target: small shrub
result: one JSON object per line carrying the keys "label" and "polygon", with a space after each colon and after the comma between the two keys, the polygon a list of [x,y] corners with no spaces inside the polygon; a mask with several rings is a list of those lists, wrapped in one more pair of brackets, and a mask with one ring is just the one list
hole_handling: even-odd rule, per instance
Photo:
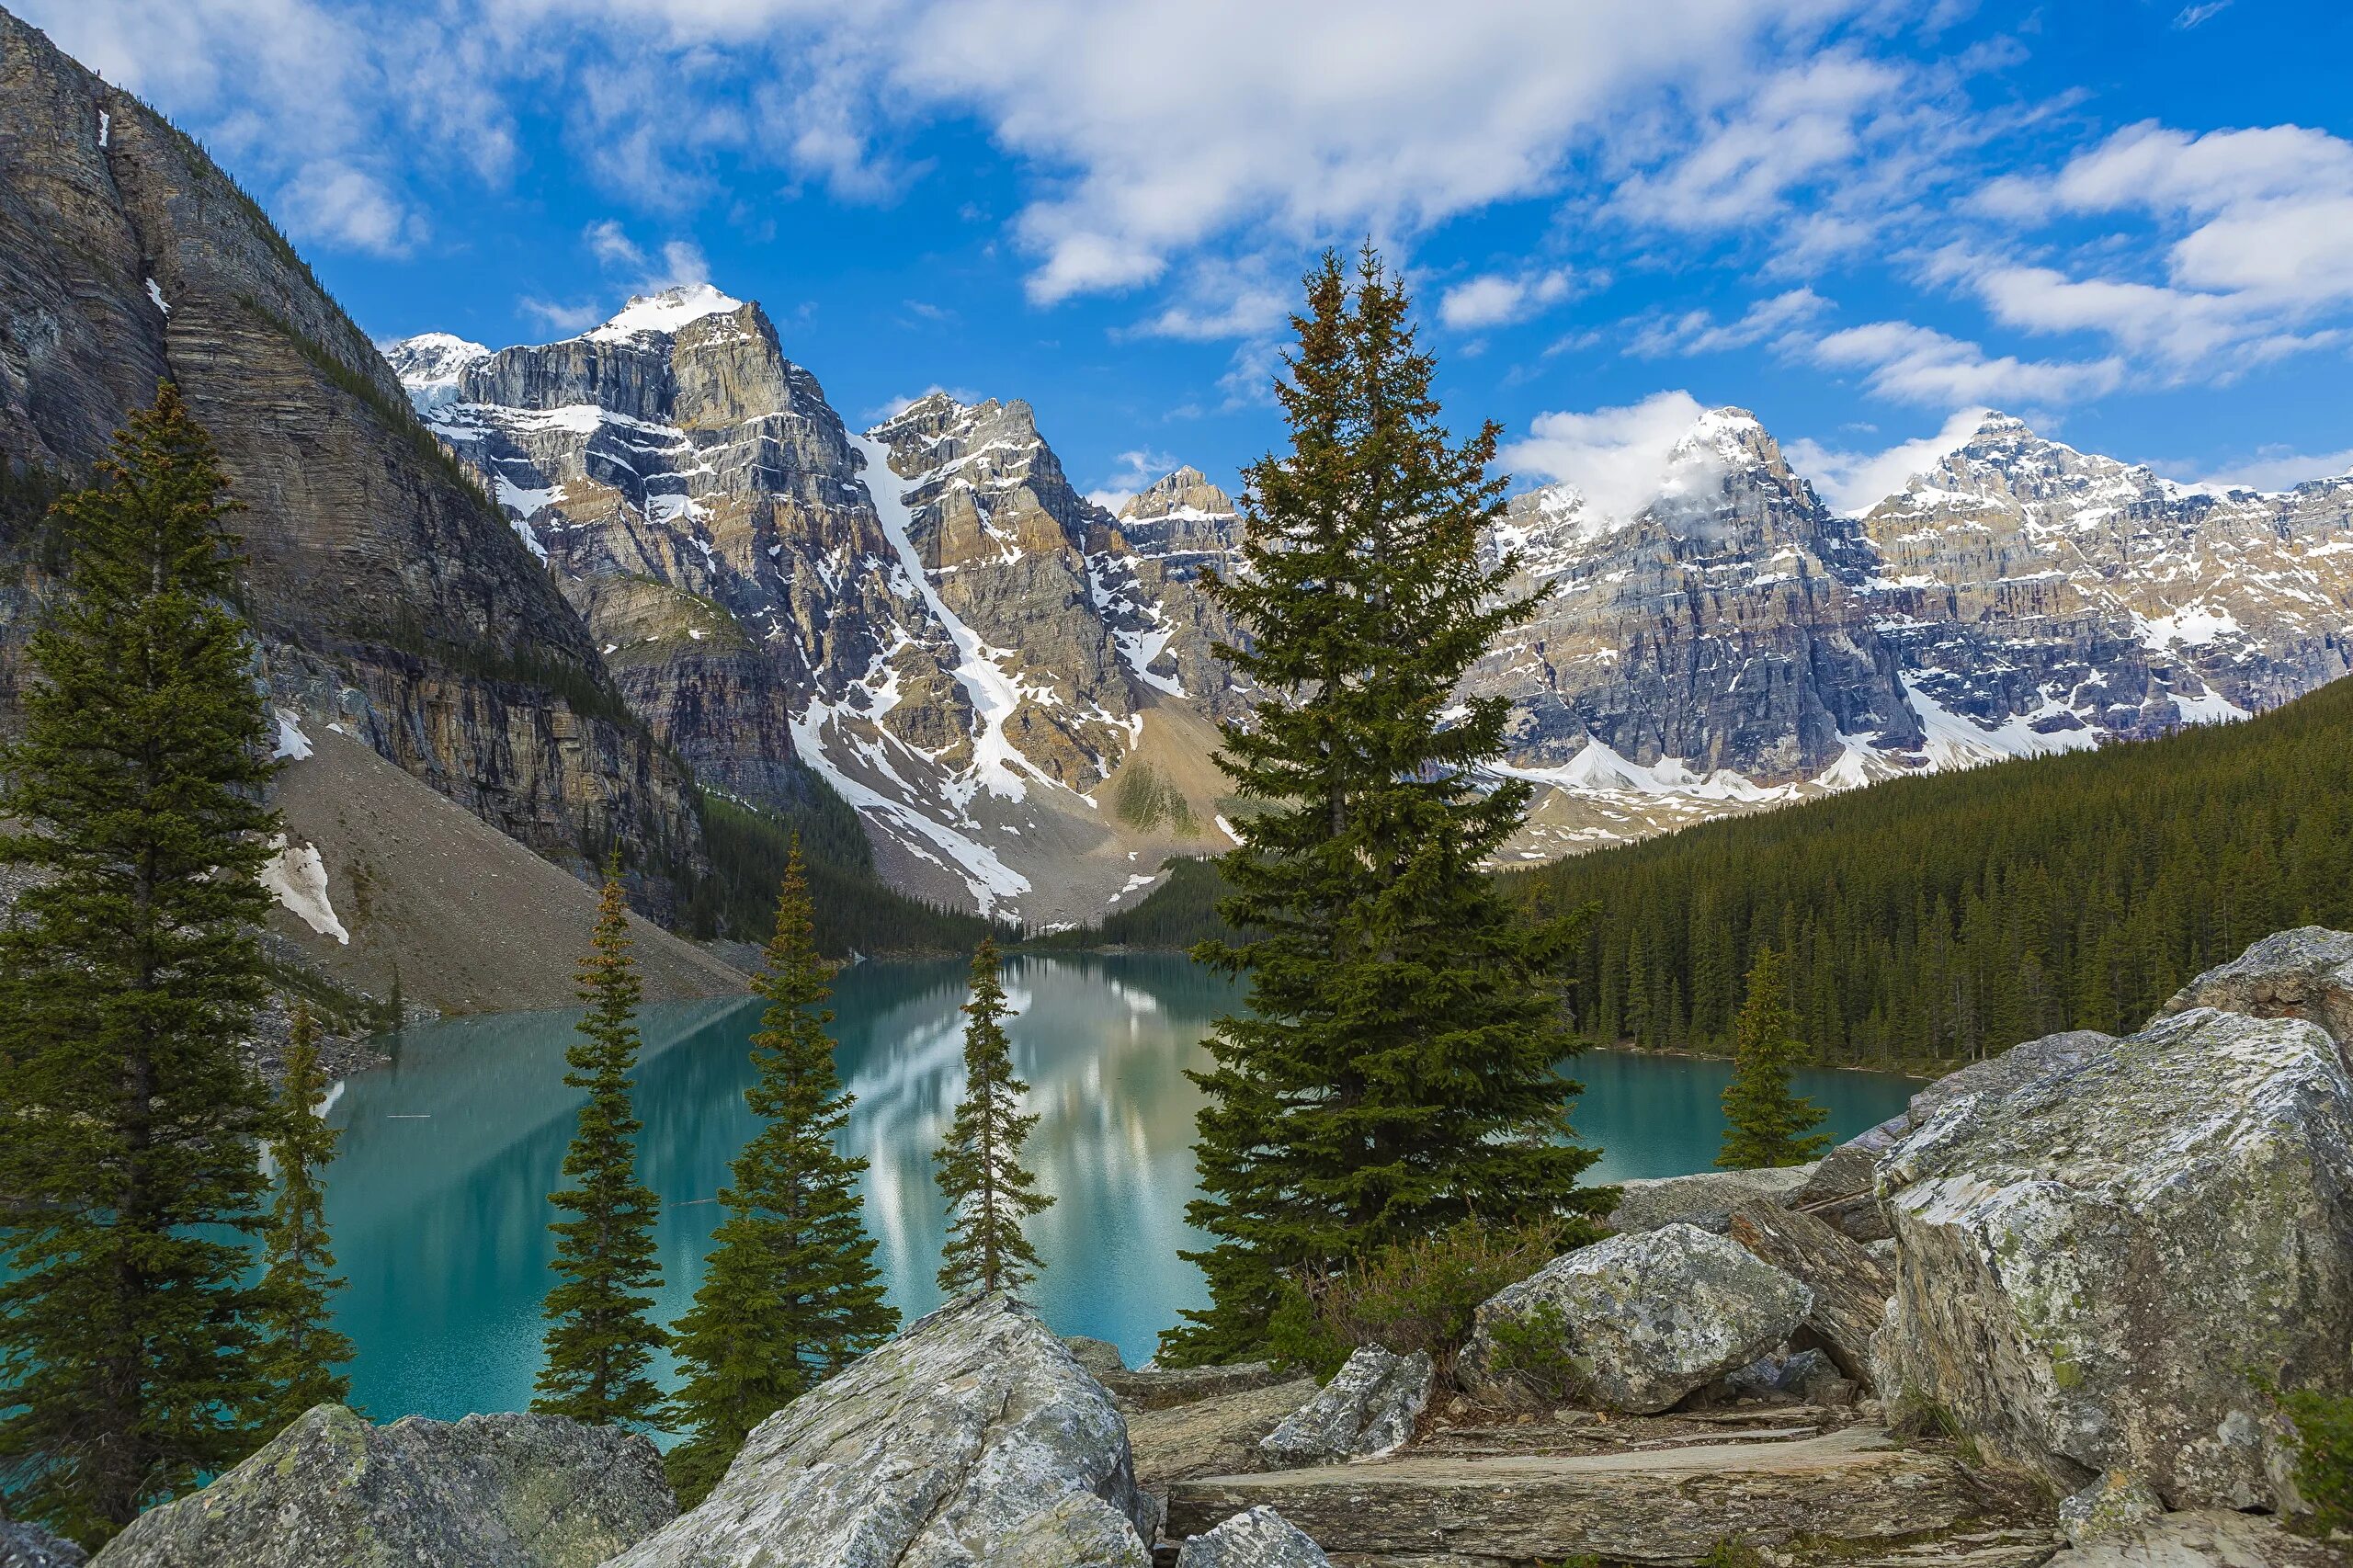
{"label": "small shrub", "polygon": [[1769,1568],[1769,1562],[1757,1548],[1745,1540],[1729,1537],[1719,1540],[1701,1562],[1702,1568]]}
{"label": "small shrub", "polygon": [[1401,1354],[1426,1350],[1445,1376],[1470,1336],[1476,1307],[1503,1289],[1535,1273],[1563,1252],[1592,1240],[1597,1233],[1589,1221],[1545,1221],[1520,1228],[1497,1228],[1468,1221],[1427,1237],[1396,1244],[1332,1273],[1302,1278],[1279,1305],[1269,1324],[1269,1349],[1279,1359],[1328,1375],[1355,1347],[1376,1343]]}
{"label": "small shrub", "polygon": [[1568,1324],[1558,1305],[1545,1301],[1522,1317],[1497,1319],[1488,1330],[1495,1347],[1493,1370],[1510,1375],[1526,1393],[1545,1403],[1559,1403],[1573,1395],[1582,1380],[1576,1357],[1568,1349]]}
{"label": "small shrub", "polygon": [[2325,1537],[2336,1531],[2353,1532],[2353,1395],[2331,1395],[2309,1389],[2279,1394],[2279,1402],[2297,1430],[2296,1487],[2311,1511],[2302,1523],[2312,1533]]}

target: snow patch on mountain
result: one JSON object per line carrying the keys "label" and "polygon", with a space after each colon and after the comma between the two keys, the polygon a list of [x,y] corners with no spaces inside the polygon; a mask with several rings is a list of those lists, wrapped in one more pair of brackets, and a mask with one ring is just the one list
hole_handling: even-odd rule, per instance
{"label": "snow patch on mountain", "polygon": [[713,314],[731,313],[743,308],[743,301],[725,294],[707,282],[674,287],[651,295],[632,297],[621,312],[583,335],[590,341],[626,344],[644,335],[672,335],[690,323]]}

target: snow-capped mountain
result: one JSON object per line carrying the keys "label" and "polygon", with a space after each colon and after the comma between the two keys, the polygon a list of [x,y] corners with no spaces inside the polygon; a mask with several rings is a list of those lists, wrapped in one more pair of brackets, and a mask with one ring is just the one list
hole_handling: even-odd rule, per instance
{"label": "snow-capped mountain", "polygon": [[[1240,528],[1233,501],[1196,469],[1176,470],[1111,516],[1075,491],[1026,403],[926,396],[864,432],[847,427],[759,308],[701,284],[642,299],[578,337],[495,351],[442,334],[408,339],[386,350],[423,416],[479,472],[590,628],[631,708],[710,785],[768,804],[795,801],[817,773],[861,812],[887,875],[915,892],[1042,920],[1083,918],[1142,885],[1165,852],[1222,844],[1213,722],[1246,712],[1253,697],[1211,650],[1238,637],[1200,587],[1205,568],[1231,565]],[[2353,623],[2353,475],[2277,495],[2212,492],[2051,442],[2002,415],[1860,517],[1834,514],[1750,413],[1710,410],[1665,452],[1640,506],[1611,507],[1568,482],[1519,496],[1488,540],[1548,597],[1536,620],[1503,639],[1464,685],[1512,703],[1510,772],[1543,787],[1512,856],[1534,858],[1925,769],[2133,738],[2266,708],[2347,672]]]}
{"label": "snow-capped mountain", "polygon": [[[1184,687],[1226,685],[1207,648],[1217,626],[1185,561],[1127,542],[1120,521],[1075,493],[1025,404],[926,397],[864,433],[846,427],[811,373],[786,358],[764,312],[703,285],[636,300],[610,321],[573,339],[491,352],[435,334],[387,348],[423,417],[486,482],[590,627],[631,707],[712,786],[770,805],[803,799],[813,769],[860,810],[886,875],[927,895],[1043,920],[1091,915],[1176,847],[1209,847],[1216,835],[1211,736]],[[1223,550],[1208,513],[1187,544],[1207,557]]]}
{"label": "snow-capped mountain", "polygon": [[1494,540],[1552,593],[1536,622],[1504,641],[1467,684],[1514,703],[1514,751],[1506,770],[1548,786],[1513,853],[1529,859],[1897,775],[2136,738],[2269,707],[2347,673],[2353,620],[2353,482],[2321,480],[2284,494],[2218,494],[2046,440],[2008,416],[1991,415],[1965,444],[1857,519],[1834,516],[1745,410],[1709,412],[1675,447],[1648,503],[1630,516],[1600,516],[1571,483],[1518,498]]}

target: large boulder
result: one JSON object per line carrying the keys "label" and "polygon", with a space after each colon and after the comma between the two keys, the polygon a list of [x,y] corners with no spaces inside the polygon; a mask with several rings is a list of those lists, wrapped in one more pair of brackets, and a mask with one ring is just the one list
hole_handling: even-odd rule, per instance
{"label": "large boulder", "polygon": [[1261,1447],[1277,1460],[1291,1464],[1324,1463],[1389,1453],[1406,1444],[1427,1404],[1434,1377],[1433,1358],[1423,1350],[1402,1356],[1377,1345],[1356,1348],[1330,1382],[1263,1439]]}
{"label": "large boulder", "polygon": [[610,1568],[939,1568],[1006,1560],[1095,1564],[1121,1561],[1103,1554],[1127,1543],[1106,1534],[1106,1509],[1078,1500],[1085,1494],[1130,1524],[1139,1551],[1156,1528],[1156,1508],[1136,1484],[1124,1426],[1109,1394],[1026,1307],[1001,1293],[968,1298],[933,1312],[758,1426],[710,1497],[673,1524],[615,1559]]}
{"label": "large boulder", "polygon": [[1177,1557],[1177,1568],[1329,1568],[1330,1560],[1312,1539],[1284,1519],[1273,1507],[1261,1506],[1235,1515],[1185,1543]]}
{"label": "large boulder", "polygon": [[2332,1036],[2343,1054],[2353,1042],[2353,935],[2316,926],[2282,931],[2256,941],[2237,959],[2200,974],[2165,1004],[2155,1018],[2174,1017],[2199,1007],[2211,1007],[2256,1017],[2299,1017],[2319,1025]]}
{"label": "large boulder", "polygon": [[1805,1183],[1783,1199],[1786,1207],[1813,1215],[1860,1243],[1888,1239],[1893,1234],[1873,1188],[1877,1166],[1885,1154],[1957,1098],[2003,1094],[2042,1078],[2065,1074],[2114,1048],[2115,1037],[2090,1030],[2071,1030],[2024,1042],[1931,1082],[1911,1097],[1905,1110],[1831,1150],[1813,1168]]}
{"label": "large boulder", "polygon": [[2353,1084],[2331,1038],[2312,1023],[2195,1009],[2006,1086],[1954,1096],[1881,1162],[1878,1188],[1896,1233],[1896,1288],[1876,1350],[1884,1389],[1902,1406],[1933,1407],[1976,1437],[1984,1450],[2040,1471],[2065,1494],[2112,1470],[2143,1477],[2172,1508],[2279,1506],[2289,1500],[2285,1435],[2254,1379],[2270,1377],[2290,1386],[2353,1389]]}
{"label": "large boulder", "polygon": [[379,1428],[340,1405],[321,1405],[308,1412],[256,1453],[202,1489],[142,1515],[94,1558],[94,1568],[593,1568],[674,1518],[677,1506],[654,1447],[641,1437],[551,1416],[516,1414],[472,1415],[453,1424],[410,1417]]}
{"label": "large boulder", "polygon": [[1861,1245],[1813,1216],[1754,1202],[1733,1212],[1725,1233],[1763,1261],[1798,1279],[1811,1290],[1813,1301],[1801,1326],[1828,1356],[1841,1374],[1866,1389],[1871,1388],[1871,1343],[1882,1322],[1893,1280],[1888,1267]]}
{"label": "large boulder", "polygon": [[1811,1163],[1793,1166],[1709,1171],[1672,1177],[1634,1179],[1620,1183],[1620,1201],[1607,1221],[1611,1229],[1621,1233],[1649,1231],[1677,1222],[1696,1224],[1706,1230],[1721,1231],[1731,1210],[1756,1200],[1781,1202],[1803,1187],[1815,1168]]}
{"label": "large boulder", "polygon": [[1572,1399],[1622,1412],[1647,1414],[1665,1410],[1726,1372],[1749,1364],[1784,1342],[1813,1307],[1813,1293],[1798,1280],[1725,1237],[1679,1221],[1654,1231],[1619,1235],[1563,1256],[1529,1278],[1507,1287],[1476,1309],[1472,1336],[1458,1362],[1458,1375],[1469,1392],[1511,1397],[1533,1376]]}
{"label": "large boulder", "polygon": [[2162,1515],[2063,1551],[2048,1560],[2047,1568],[2345,1568],[2346,1555],[2320,1542],[2289,1534],[2277,1519],[2222,1510],[2200,1510]]}

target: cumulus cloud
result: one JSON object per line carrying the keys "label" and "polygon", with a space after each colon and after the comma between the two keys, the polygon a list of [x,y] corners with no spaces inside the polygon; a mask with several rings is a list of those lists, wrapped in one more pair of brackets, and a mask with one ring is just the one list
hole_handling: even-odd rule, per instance
{"label": "cumulus cloud", "polygon": [[1792,467],[1811,483],[1826,504],[1843,515],[1860,516],[1878,502],[1901,491],[1911,477],[1926,472],[1968,442],[1991,411],[1983,407],[1967,407],[1953,414],[1937,433],[1881,449],[1859,450],[1828,447],[1809,437],[1789,442],[1785,452]]}
{"label": "cumulus cloud", "polygon": [[1087,492],[1086,498],[1094,504],[1116,515],[1141,491],[1179,466],[1175,456],[1143,448],[1118,453],[1113,472],[1102,484]]}
{"label": "cumulus cloud", "polygon": [[1776,338],[1828,310],[1831,302],[1805,286],[1756,301],[1733,322],[1720,322],[1710,312],[1701,309],[1641,323],[1625,352],[1648,358],[1725,351]]}
{"label": "cumulus cloud", "polygon": [[2124,380],[2125,363],[2114,356],[2089,361],[2024,360],[2015,356],[1989,356],[1979,345],[1909,322],[1881,321],[1833,332],[1802,347],[1803,354],[1820,366],[1862,371],[1866,387],[1876,395],[1908,403],[1947,407],[1963,403],[2063,403],[2111,392]]}
{"label": "cumulus cloud", "polygon": [[1707,411],[1685,390],[1657,392],[1635,404],[1581,412],[1543,413],[1532,419],[1528,436],[1505,446],[1498,460],[1517,475],[1574,485],[1596,513],[1609,519],[1628,519],[1670,489],[1707,476],[1680,474],[1675,448]]}
{"label": "cumulus cloud", "polygon": [[1574,289],[1574,276],[1565,267],[1516,275],[1488,274],[1449,287],[1442,295],[1438,309],[1439,319],[1447,325],[1459,330],[1473,330],[1518,322],[1568,298]]}
{"label": "cumulus cloud", "polygon": [[303,166],[279,193],[279,213],[292,233],[345,248],[393,256],[406,255],[428,232],[422,215],[413,212],[372,174],[335,159],[323,159]]}
{"label": "cumulus cloud", "polygon": [[2254,457],[2213,470],[2178,463],[2159,465],[2162,471],[2175,477],[2224,488],[2241,488],[2269,492],[2290,490],[2299,483],[2317,479],[2353,476],[2353,449],[2321,454],[2304,454],[2285,447],[2275,446],[2260,449]]}

